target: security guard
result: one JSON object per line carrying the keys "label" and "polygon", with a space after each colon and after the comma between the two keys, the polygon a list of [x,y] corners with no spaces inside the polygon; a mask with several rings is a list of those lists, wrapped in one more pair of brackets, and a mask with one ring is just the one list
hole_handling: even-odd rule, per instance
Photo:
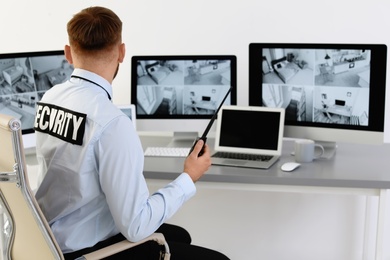
{"label": "security guard", "polygon": [[[144,157],[140,140],[129,118],[120,111],[112,102],[113,89],[111,85],[125,56],[125,46],[122,42],[122,22],[114,12],[104,7],[89,7],[76,14],[67,24],[69,44],[65,46],[65,57],[76,68],[68,81],[53,87],[47,91],[37,106],[35,125],[37,136],[36,147],[40,173],[43,179],[36,193],[36,197],[66,258],[72,259],[120,239],[135,241],[142,239],[156,231],[163,232],[169,244],[173,259],[227,259],[224,255],[212,250],[191,245],[191,238],[185,230],[176,226],[164,224],[196,191],[194,183],[207,171],[211,163],[209,148],[206,144],[204,155],[196,156],[202,148],[202,140],[198,143],[193,153],[186,158],[183,172],[172,182],[150,196],[143,174]],[[152,250],[141,246],[140,259],[147,259]],[[129,249],[129,256],[138,255],[133,249]]]}

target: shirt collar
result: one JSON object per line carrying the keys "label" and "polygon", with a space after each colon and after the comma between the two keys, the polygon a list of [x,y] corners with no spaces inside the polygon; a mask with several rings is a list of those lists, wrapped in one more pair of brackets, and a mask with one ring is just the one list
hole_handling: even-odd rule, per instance
{"label": "shirt collar", "polygon": [[105,79],[97,74],[83,69],[77,68],[75,68],[72,74],[73,75],[87,79],[99,85],[108,93],[111,98],[113,97],[112,85]]}

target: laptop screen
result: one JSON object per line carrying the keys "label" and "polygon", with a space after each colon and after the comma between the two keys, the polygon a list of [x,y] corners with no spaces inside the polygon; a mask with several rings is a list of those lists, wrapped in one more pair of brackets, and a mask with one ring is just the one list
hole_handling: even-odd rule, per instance
{"label": "laptop screen", "polygon": [[249,107],[223,106],[220,112],[217,128],[216,139],[216,150],[221,150],[234,152],[263,153],[265,151],[269,154],[280,154],[281,152],[284,124],[284,109],[261,107]]}
{"label": "laptop screen", "polygon": [[125,115],[129,117],[129,118],[132,122],[135,129],[137,129],[136,124],[136,118],[135,105],[133,104],[128,104],[126,105],[118,105],[118,107]]}

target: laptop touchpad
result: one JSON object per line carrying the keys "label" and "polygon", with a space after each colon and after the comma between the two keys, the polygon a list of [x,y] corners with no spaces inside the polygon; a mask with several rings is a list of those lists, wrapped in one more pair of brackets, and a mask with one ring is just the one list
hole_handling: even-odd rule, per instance
{"label": "laptop touchpad", "polygon": [[240,160],[224,160],[223,163],[229,165],[245,165],[246,163],[246,161]]}

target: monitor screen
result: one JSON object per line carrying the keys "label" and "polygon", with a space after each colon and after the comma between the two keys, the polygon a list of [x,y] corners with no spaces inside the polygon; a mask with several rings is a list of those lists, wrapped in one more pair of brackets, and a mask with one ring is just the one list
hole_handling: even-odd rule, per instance
{"label": "monitor screen", "polygon": [[0,113],[11,115],[21,120],[22,126],[23,141],[25,148],[35,147],[35,138],[33,127],[35,115],[35,105],[40,100],[44,93],[54,85],[64,82],[69,78],[74,68],[65,60],[64,51],[56,50],[54,51],[15,53],[0,54]]}
{"label": "monitor screen", "polygon": [[133,56],[131,70],[131,103],[136,106],[137,130],[142,131],[167,131],[172,132],[179,138],[194,140],[206,127],[210,119],[217,109],[228,91],[232,88],[229,96],[225,101],[225,105],[236,105],[236,57],[232,55],[187,55],[185,56]]}
{"label": "monitor screen", "polygon": [[336,142],[346,142],[376,144],[383,143],[384,133],[384,127],[387,47],[381,44],[314,44],[282,43],[250,43],[249,48],[249,105],[254,106],[281,107],[286,109],[285,126],[285,137],[312,139],[323,142],[334,149]]}

